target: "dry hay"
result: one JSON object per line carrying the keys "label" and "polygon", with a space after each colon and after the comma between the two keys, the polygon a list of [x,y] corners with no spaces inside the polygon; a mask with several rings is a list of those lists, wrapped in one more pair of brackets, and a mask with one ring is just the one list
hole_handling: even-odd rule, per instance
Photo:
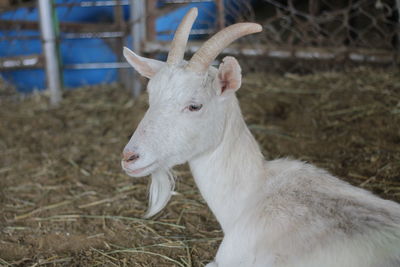
{"label": "dry hay", "polygon": [[[146,109],[146,94],[134,101],[126,91],[113,85],[67,92],[61,106],[53,109],[49,107],[47,97],[39,94],[20,101],[8,97],[0,103],[0,211],[0,265],[35,266],[46,264],[52,266],[204,266],[215,254],[222,235],[220,228],[197,191],[186,167],[178,168],[177,192],[165,210],[151,220],[140,219],[146,208],[147,179],[131,179],[122,172],[120,166],[120,152]],[[239,95],[244,115],[250,128],[256,136],[267,158],[289,156],[311,162],[327,169],[354,184],[369,189],[384,197],[400,201],[400,72],[396,70],[377,70],[361,68],[340,73],[329,72],[304,76],[289,74],[282,76],[259,74],[248,74]]]}

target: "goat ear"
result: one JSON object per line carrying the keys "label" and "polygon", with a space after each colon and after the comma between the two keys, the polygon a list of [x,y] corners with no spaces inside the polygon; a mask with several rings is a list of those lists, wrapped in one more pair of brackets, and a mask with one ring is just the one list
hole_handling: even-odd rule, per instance
{"label": "goat ear", "polygon": [[136,54],[132,51],[126,47],[124,47],[123,52],[124,55],[129,64],[137,71],[143,76],[149,78],[149,79],[166,63],[161,61],[145,58],[140,56]]}
{"label": "goat ear", "polygon": [[217,76],[214,81],[214,85],[217,90],[218,95],[224,95],[228,94],[233,93],[240,88],[241,84],[241,68],[239,64],[235,58],[229,56],[224,58],[223,58],[222,62],[219,67]]}

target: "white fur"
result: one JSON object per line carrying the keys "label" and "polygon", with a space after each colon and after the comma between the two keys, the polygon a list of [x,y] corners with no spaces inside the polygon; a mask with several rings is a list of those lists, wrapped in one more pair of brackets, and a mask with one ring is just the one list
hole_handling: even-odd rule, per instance
{"label": "white fur", "polygon": [[151,184],[149,190],[149,208],[144,217],[148,218],[154,215],[160,211],[165,207],[169,200],[175,184],[174,182],[174,178],[171,172],[167,170],[160,169],[152,173],[152,177]]}
{"label": "white fur", "polygon": [[[227,58],[218,70],[211,66],[206,74],[191,73],[184,68],[185,62],[178,66],[154,64],[161,67],[151,75],[148,87],[150,107],[125,149],[139,154],[140,158],[135,162],[122,165],[128,174],[135,177],[153,174],[150,192],[150,205],[147,216],[153,215],[165,206],[170,197],[174,181],[165,169],[188,161],[197,186],[223,229],[224,237],[214,261],[208,267],[346,267],[400,266],[400,207],[397,203],[381,199],[364,190],[352,186],[336,178],[325,171],[303,162],[286,159],[265,161],[255,140],[244,122],[235,93],[241,81],[240,67],[235,59]],[[192,103],[204,105],[201,110],[192,112],[186,108]],[[135,58],[134,68],[146,63],[144,58]],[[137,173],[136,170],[151,165]]]}

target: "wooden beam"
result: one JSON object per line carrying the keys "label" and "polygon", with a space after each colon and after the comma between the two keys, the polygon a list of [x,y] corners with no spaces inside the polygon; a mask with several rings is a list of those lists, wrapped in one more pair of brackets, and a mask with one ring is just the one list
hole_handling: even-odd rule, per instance
{"label": "wooden beam", "polygon": [[40,54],[35,54],[31,55],[18,56],[8,57],[0,57],[0,70],[3,71],[21,69],[43,68],[44,67],[44,63],[43,56]]}
{"label": "wooden beam", "polygon": [[[373,49],[327,47],[322,48],[316,47],[296,47],[272,46],[261,44],[246,44],[236,43],[238,44],[233,44],[223,50],[220,54],[225,54],[249,56],[254,56],[271,58],[284,59],[322,60],[332,60],[341,61],[346,60],[363,63],[400,63],[400,55],[393,50]],[[170,49],[170,43],[153,41],[154,42],[146,42],[143,49],[145,53],[168,53]],[[186,50],[186,52],[192,54],[200,48],[203,42],[193,41],[188,43]]]}
{"label": "wooden beam", "polygon": [[216,18],[217,23],[217,27],[218,31],[222,30],[225,26],[225,15],[224,0],[216,0],[217,10],[217,20]]}
{"label": "wooden beam", "polygon": [[[112,24],[108,23],[82,23],[64,22],[60,22],[60,29],[62,32],[81,33],[88,32],[92,33],[97,32],[108,32],[117,31],[122,29],[123,31],[128,32],[127,26],[121,28],[121,25]],[[19,20],[0,20],[0,30],[11,30],[15,29],[22,30],[39,30],[39,24],[38,22]]]}

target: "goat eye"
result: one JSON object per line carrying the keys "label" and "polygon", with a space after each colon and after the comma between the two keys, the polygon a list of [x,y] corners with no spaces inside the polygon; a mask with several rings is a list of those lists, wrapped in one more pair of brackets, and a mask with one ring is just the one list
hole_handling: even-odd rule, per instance
{"label": "goat eye", "polygon": [[189,111],[199,111],[202,107],[204,105],[200,104],[192,104],[187,107]]}

